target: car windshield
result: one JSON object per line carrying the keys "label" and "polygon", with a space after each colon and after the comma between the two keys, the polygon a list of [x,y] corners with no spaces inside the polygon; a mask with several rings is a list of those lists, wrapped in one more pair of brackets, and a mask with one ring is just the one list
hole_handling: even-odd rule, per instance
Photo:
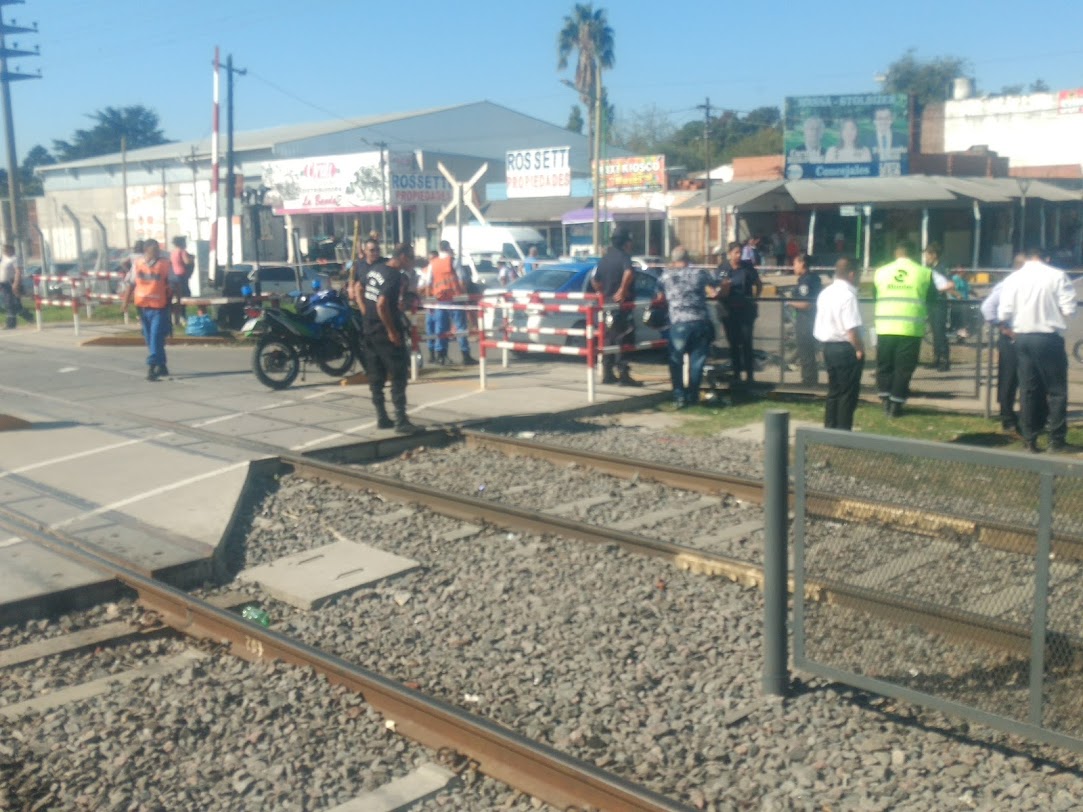
{"label": "car windshield", "polygon": [[508,290],[553,292],[558,290],[568,283],[576,274],[574,270],[555,268],[543,268],[531,272],[507,286]]}

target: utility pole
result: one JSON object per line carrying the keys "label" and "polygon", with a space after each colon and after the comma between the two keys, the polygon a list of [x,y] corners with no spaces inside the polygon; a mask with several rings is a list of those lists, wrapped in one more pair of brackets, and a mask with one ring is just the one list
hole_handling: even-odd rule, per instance
{"label": "utility pole", "polygon": [[10,71],[8,67],[8,57],[39,56],[39,51],[37,47],[32,51],[18,49],[18,44],[14,42],[11,48],[7,47],[7,35],[23,33],[37,33],[37,23],[31,28],[16,25],[14,18],[9,23],[4,20],[4,7],[10,5],[21,5],[24,0],[0,0],[0,94],[2,98],[8,172],[8,186],[10,213],[10,223],[7,230],[7,241],[15,245],[19,264],[23,264],[22,230],[19,218],[19,171],[14,136],[14,125],[10,92],[10,82],[26,79],[41,78],[41,74],[28,74]]}
{"label": "utility pole", "polygon": [[127,159],[126,136],[122,134],[121,139],[122,173],[122,180],[124,203],[125,248],[131,250],[132,243],[130,237],[130,225],[128,195]]}
{"label": "utility pole", "polygon": [[375,144],[380,150],[381,197],[382,205],[382,217],[381,236],[385,253],[390,253],[390,246],[388,242],[388,209],[389,205],[388,200],[389,195],[388,184],[386,151],[388,146],[387,141],[380,141]]}
{"label": "utility pole", "polygon": [[710,149],[709,133],[711,104],[708,96],[703,105],[696,105],[697,109],[703,109],[705,114],[704,127],[704,144],[706,176],[705,181],[705,231],[704,250],[706,261],[710,262],[711,255],[710,238],[710,229],[711,215],[710,208],[711,190],[710,186],[711,182]]}
{"label": "utility pole", "polygon": [[226,241],[227,245],[226,268],[227,272],[232,271],[233,259],[233,225],[235,194],[236,192],[234,142],[234,74],[243,76],[247,73],[246,69],[238,69],[233,67],[232,55],[228,55],[226,64],[227,78],[227,188],[226,192],[227,208],[226,214],[227,224]]}
{"label": "utility pole", "polygon": [[593,186],[594,196],[592,233],[593,251],[601,254],[599,219],[600,169],[602,105],[603,95],[600,57],[595,56],[595,89],[594,122],[593,167]]}

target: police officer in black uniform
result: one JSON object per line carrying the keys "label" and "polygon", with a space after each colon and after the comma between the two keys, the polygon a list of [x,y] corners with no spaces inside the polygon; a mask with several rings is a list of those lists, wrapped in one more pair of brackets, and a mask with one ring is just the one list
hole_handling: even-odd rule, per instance
{"label": "police officer in black uniform", "polygon": [[807,253],[799,253],[794,260],[794,269],[797,277],[790,304],[794,311],[795,321],[795,334],[798,356],[801,368],[801,381],[803,385],[818,385],[818,368],[816,354],[816,341],[813,334],[816,315],[816,301],[822,289],[822,281],[818,273],[811,271],[810,267],[811,259]]}
{"label": "police officer in black uniform", "polygon": [[[611,246],[599,262],[592,280],[593,289],[602,296],[606,305],[634,301],[634,272],[630,254],[632,243],[631,234],[619,229],[611,238]],[[605,347],[635,344],[635,322],[633,310],[618,309],[606,313]],[[615,354],[603,354],[603,383],[634,387],[642,386],[642,382],[631,378],[628,362],[623,353],[619,351]],[[614,374],[614,366],[620,375]]]}
{"label": "police officer in black uniform", "polygon": [[[407,270],[412,267],[414,260],[413,248],[408,244],[400,243],[395,248],[390,259],[369,269],[364,281],[364,308],[363,326],[372,401],[378,417],[377,426],[382,429],[393,428],[399,434],[410,434],[418,429],[409,420],[406,413],[406,391],[409,361],[407,342],[409,338],[408,324],[400,306]],[[385,407],[384,385],[389,377],[391,382],[391,399],[396,414],[393,422]]]}

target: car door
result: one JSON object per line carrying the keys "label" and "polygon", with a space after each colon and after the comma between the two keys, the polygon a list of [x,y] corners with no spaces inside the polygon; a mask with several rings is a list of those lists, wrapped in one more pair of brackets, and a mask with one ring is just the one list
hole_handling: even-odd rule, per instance
{"label": "car door", "polygon": [[661,331],[644,324],[644,314],[648,306],[660,292],[660,284],[650,273],[643,271],[634,271],[634,298],[635,302],[634,321],[637,333],[637,341],[650,341],[661,340],[667,338]]}

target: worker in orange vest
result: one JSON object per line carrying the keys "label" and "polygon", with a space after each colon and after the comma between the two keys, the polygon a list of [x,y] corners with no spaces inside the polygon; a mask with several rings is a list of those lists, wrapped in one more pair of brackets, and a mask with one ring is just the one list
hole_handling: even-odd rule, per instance
{"label": "worker in orange vest", "polygon": [[[428,284],[429,294],[439,302],[449,302],[455,297],[465,293],[465,289],[456,271],[454,256],[449,241],[440,241],[438,256],[431,260],[425,274]],[[457,335],[464,365],[472,365],[478,363],[470,354],[467,320],[465,309],[436,309],[436,332],[439,336],[436,340],[436,362],[442,365],[447,363],[448,334],[453,321]]]}
{"label": "worker in orange vest", "polygon": [[153,239],[145,240],[143,254],[135,263],[132,273],[132,282],[125,294],[124,306],[125,312],[133,300],[138,310],[144,339],[149,351],[147,362],[148,367],[147,380],[152,382],[170,375],[166,364],[165,341],[170,332],[170,305],[173,298],[169,282],[171,266],[169,259],[160,253],[159,243]]}

